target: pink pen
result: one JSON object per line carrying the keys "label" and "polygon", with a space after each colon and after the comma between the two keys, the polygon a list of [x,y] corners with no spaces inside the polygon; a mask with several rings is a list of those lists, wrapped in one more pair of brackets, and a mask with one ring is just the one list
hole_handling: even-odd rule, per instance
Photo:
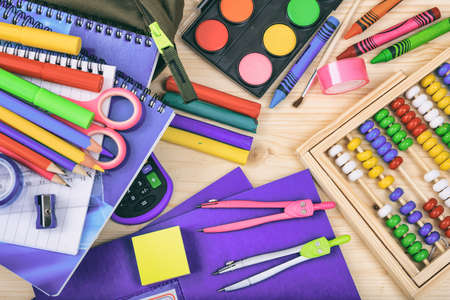
{"label": "pink pen", "polygon": [[346,58],[359,56],[372,50],[397,38],[433,22],[441,17],[440,11],[436,6],[411,18],[363,40],[349,47],[336,58],[339,60]]}
{"label": "pink pen", "polygon": [[335,202],[330,202],[314,203],[309,199],[303,199],[305,200],[271,202],[259,201],[235,200],[220,201],[214,200],[210,200],[209,202],[201,204],[199,208],[281,208],[285,209],[282,213],[265,216],[211,227],[204,228],[201,231],[208,233],[213,233],[234,231],[252,227],[271,222],[290,219],[308,217],[313,215],[315,211],[330,209],[335,207]]}

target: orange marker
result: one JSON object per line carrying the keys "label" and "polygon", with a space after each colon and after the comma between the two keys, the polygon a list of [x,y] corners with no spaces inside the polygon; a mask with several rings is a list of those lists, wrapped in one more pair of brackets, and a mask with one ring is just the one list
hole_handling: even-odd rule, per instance
{"label": "orange marker", "polygon": [[349,31],[344,35],[344,39],[348,39],[354,36],[363,32],[377,21],[398,4],[403,0],[384,0],[374,7],[357,21],[353,24]]}
{"label": "orange marker", "polygon": [[0,133],[0,144],[5,148],[27,160],[34,164],[38,167],[53,173],[64,174],[64,172],[51,161],[45,157],[28,148],[5,135]]}
{"label": "orange marker", "polygon": [[29,160],[25,159],[0,145],[0,152],[20,163],[35,172],[39,175],[48,180],[52,182],[56,183],[70,187],[59,175],[52,173],[41,168],[40,168],[29,161]]}

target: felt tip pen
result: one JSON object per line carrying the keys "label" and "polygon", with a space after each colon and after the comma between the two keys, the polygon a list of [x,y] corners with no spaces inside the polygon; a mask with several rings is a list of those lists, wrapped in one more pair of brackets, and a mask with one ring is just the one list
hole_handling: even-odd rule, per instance
{"label": "felt tip pen", "polygon": [[338,19],[332,16],[330,16],[325,22],[320,29],[312,39],[310,43],[297,61],[285,77],[277,88],[270,104],[270,108],[273,108],[286,98],[286,97],[298,81],[320,51],[332,35],[340,23]]}
{"label": "felt tip pen", "polygon": [[433,22],[441,17],[440,11],[436,6],[415,16],[401,22],[383,31],[369,37],[349,47],[337,57],[338,60],[346,58],[355,57],[364,54],[377,48],[397,38]]}
{"label": "felt tip pen", "polygon": [[387,62],[408,52],[450,31],[450,18],[447,18],[399,42],[383,50],[375,57],[371,61],[372,64],[383,62]]}

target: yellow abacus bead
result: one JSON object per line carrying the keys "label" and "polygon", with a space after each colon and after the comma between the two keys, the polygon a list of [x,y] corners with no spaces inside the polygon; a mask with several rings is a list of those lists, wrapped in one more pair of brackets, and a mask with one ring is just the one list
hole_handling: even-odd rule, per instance
{"label": "yellow abacus bead", "polygon": [[432,135],[431,131],[427,130],[425,131],[419,135],[416,139],[418,143],[422,145],[424,143],[429,139],[433,136]]}
{"label": "yellow abacus bead", "polygon": [[440,90],[441,85],[440,82],[436,81],[434,82],[426,88],[425,92],[429,95],[433,95],[439,88]]}
{"label": "yellow abacus bead", "polygon": [[361,152],[356,155],[358,156],[356,156],[359,161],[365,161],[372,157],[373,155],[372,156],[372,151],[368,150]]}
{"label": "yellow abacus bead", "polygon": [[437,162],[435,163],[439,165],[441,164],[450,157],[450,153],[446,151],[442,151],[441,153],[434,158],[434,161]]}
{"label": "yellow abacus bead", "polygon": [[371,157],[371,158],[363,162],[362,164],[365,169],[371,169],[377,165],[378,159],[375,157]]}
{"label": "yellow abacus bead", "polygon": [[377,177],[383,173],[384,169],[382,166],[378,165],[377,165],[368,172],[368,176],[373,179],[377,178]]}
{"label": "yellow abacus bead", "polygon": [[450,103],[450,96],[446,96],[442,98],[437,104],[438,108],[443,109],[447,107]]}
{"label": "yellow abacus bead", "polygon": [[429,138],[425,143],[424,142],[422,146],[425,151],[428,151],[432,149],[430,148],[433,148],[437,143],[438,145],[438,140],[436,138],[432,137],[433,138]]}
{"label": "yellow abacus bead", "polygon": [[444,148],[445,147],[441,144],[438,144],[433,147],[432,147],[430,151],[428,152],[431,157],[434,158],[439,155],[439,154],[443,152]]}
{"label": "yellow abacus bead", "polygon": [[447,115],[450,115],[450,105],[448,106],[444,109],[444,113]]}
{"label": "yellow abacus bead", "polygon": [[383,189],[385,189],[387,188],[394,183],[394,177],[388,175],[378,182],[378,186]]}
{"label": "yellow abacus bead", "polygon": [[437,90],[432,96],[433,97],[431,97],[434,102],[437,102],[446,96],[447,92],[447,89],[443,88],[441,88]]}
{"label": "yellow abacus bead", "polygon": [[429,86],[430,84],[434,82],[436,78],[435,78],[434,74],[430,73],[421,80],[421,84],[423,88],[425,88]]}
{"label": "yellow abacus bead", "polygon": [[445,162],[440,165],[440,169],[444,171],[448,171],[450,168],[450,159],[447,159]]}
{"label": "yellow abacus bead", "polygon": [[358,147],[359,147],[361,143],[361,139],[359,138],[354,138],[348,143],[347,148],[347,149],[351,151],[355,151],[357,148]]}

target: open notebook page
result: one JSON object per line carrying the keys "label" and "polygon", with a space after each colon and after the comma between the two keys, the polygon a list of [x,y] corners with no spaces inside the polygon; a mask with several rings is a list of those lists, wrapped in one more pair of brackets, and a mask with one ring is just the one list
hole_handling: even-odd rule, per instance
{"label": "open notebook page", "polygon": [[[17,200],[8,207],[0,208],[0,242],[74,255],[78,253],[79,246],[94,180],[94,172],[89,170],[91,177],[85,177],[68,172],[63,178],[71,187],[67,187],[47,181],[25,167],[20,166],[24,177],[24,188]],[[52,229],[36,229],[36,219],[37,215],[33,197],[39,194],[55,194],[56,198],[55,210],[57,221],[57,227]],[[97,97],[98,93],[83,90],[48,82],[38,79],[21,76],[37,85],[45,88],[60,95],[79,100],[90,100]],[[113,87],[116,67],[103,65],[91,64],[94,73],[98,72],[99,66],[103,71],[104,83],[102,91]],[[87,70],[89,64],[85,61],[81,63],[82,70]],[[71,68],[77,68],[77,60],[71,60]],[[103,137],[93,136],[100,145]],[[66,66],[66,58],[61,58],[61,65]],[[50,56],[50,62],[55,63],[56,56]],[[45,61],[45,54],[40,54],[40,60]],[[109,101],[104,108],[105,112],[109,110]],[[29,58],[33,59],[35,54],[30,51]],[[21,50],[18,56],[23,56],[25,51]]]}

